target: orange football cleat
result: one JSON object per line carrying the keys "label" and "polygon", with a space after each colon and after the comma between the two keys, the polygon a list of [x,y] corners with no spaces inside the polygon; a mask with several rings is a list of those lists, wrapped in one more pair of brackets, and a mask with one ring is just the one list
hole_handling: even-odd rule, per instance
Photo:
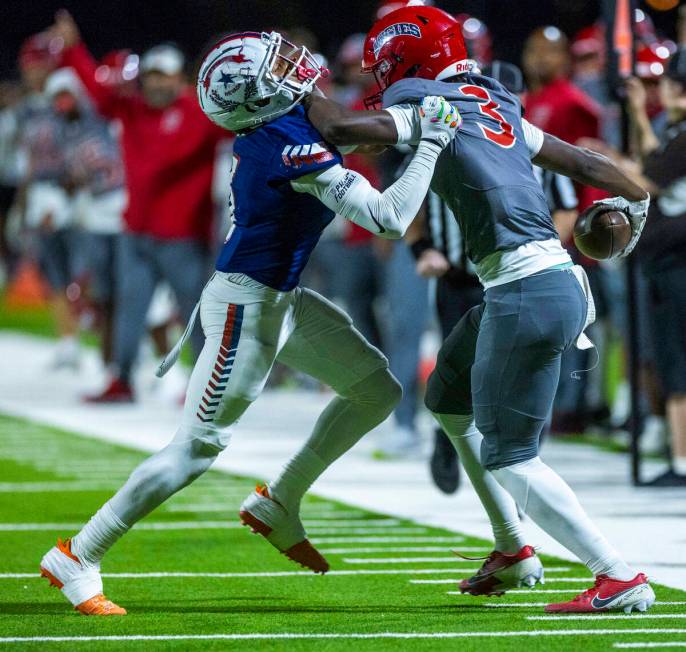
{"label": "orange football cleat", "polygon": [[329,564],[325,559],[308,540],[303,526],[298,514],[287,511],[284,507],[271,497],[267,486],[259,486],[241,505],[239,516],[243,525],[249,526],[253,533],[261,535],[288,558],[306,568],[318,573],[324,574],[330,569]]}
{"label": "orange football cleat", "polygon": [[58,539],[57,544],[42,558],[40,566],[40,574],[49,580],[50,585],[59,589],[72,604],[76,610],[85,615],[107,616],[120,615],[126,615],[126,610],[107,599],[103,594],[102,580],[99,565],[85,564],[72,552],[70,539],[62,540]]}

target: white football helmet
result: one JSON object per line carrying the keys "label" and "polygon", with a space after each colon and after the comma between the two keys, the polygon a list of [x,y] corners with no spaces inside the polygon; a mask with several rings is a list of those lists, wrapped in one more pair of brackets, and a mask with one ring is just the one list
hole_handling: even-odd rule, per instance
{"label": "white football helmet", "polygon": [[197,86],[198,97],[201,108],[210,119],[221,127],[237,132],[256,127],[287,113],[311,91],[320,77],[328,75],[328,71],[320,65],[305,46],[298,47],[287,41],[277,32],[266,33],[246,32],[227,36],[215,46],[204,59],[199,72]]}

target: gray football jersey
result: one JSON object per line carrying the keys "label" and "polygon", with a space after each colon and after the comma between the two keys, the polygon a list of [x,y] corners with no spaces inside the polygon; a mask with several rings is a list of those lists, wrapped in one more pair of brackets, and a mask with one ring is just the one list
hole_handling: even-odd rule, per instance
{"label": "gray football jersey", "polygon": [[458,107],[464,123],[455,138],[438,159],[431,187],[447,204],[456,216],[465,239],[467,254],[477,264],[491,254],[515,249],[530,242],[549,240],[557,237],[544,193],[534,174],[521,122],[521,106],[519,100],[495,80],[481,75],[469,74],[460,76],[459,81],[450,83],[419,79],[405,79],[394,84],[383,94],[384,107],[407,103],[419,104],[425,96],[434,95],[442,96]]}

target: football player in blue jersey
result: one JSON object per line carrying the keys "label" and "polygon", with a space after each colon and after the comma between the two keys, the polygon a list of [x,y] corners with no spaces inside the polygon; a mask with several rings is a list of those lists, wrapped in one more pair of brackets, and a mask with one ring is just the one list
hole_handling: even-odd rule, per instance
{"label": "football player in blue jersey", "polygon": [[523,583],[531,585],[542,578],[542,568],[532,547],[525,545],[519,525],[517,505],[545,531],[576,555],[597,576],[594,586],[567,603],[548,605],[547,612],[645,611],[655,600],[646,576],[630,568],[593,525],[566,482],[538,457],[539,437],[555,396],[562,352],[571,346],[592,347],[583,331],[594,318],[593,301],[583,269],[573,264],[559,240],[542,190],[535,178],[531,162],[618,195],[601,204],[626,212],[633,236],[621,255],[628,255],[638,240],[646,218],[649,196],[606,158],[568,144],[540,131],[522,118],[520,101],[495,80],[481,75],[476,62],[469,59],[459,23],[444,11],[414,1],[379,20],[367,36],[363,67],[376,76],[381,91],[369,103],[383,103],[387,110],[376,112],[351,112],[323,98],[311,98],[308,116],[328,141],[341,145],[360,143],[415,144],[420,136],[420,101],[427,95],[442,95],[456,106],[464,121],[459,133],[438,160],[431,186],[457,216],[469,255],[485,289],[484,303],[468,312],[445,341],[428,384],[426,403],[453,442],[492,523],[496,548],[476,575],[460,583],[462,592],[493,595]]}
{"label": "football player in blue jersey", "polygon": [[330,566],[308,540],[299,515],[300,501],[313,482],[338,458],[391,413],[401,396],[401,388],[389,371],[386,357],[363,338],[345,313],[316,293],[298,286],[299,277],[322,232],[337,213],[386,238],[401,238],[424,200],[437,159],[459,129],[460,117],[442,97],[427,97],[421,102],[420,135],[416,152],[404,175],[383,193],[376,191],[363,176],[343,167],[340,151],[328,145],[309,121],[300,102],[313,91],[323,71],[306,48],[286,43],[278,33],[245,32],[224,38],[207,55],[199,73],[198,94],[201,107],[214,122],[237,133],[232,172],[233,223],[215,268],[185,333],[158,373],[164,373],[176,358],[199,310],[206,341],[190,379],[181,426],[170,444],[134,470],[125,485],[91,519],[74,538],[59,543],[42,558],[41,570],[82,614],[123,615],[126,611],[104,597],[99,563],[106,551],[134,524],[208,469],[229,441],[229,429],[260,394],[276,359],[329,385],[337,393],[319,418],[310,436],[274,482],[258,488],[241,505],[240,518],[291,559],[316,572],[325,573]]}

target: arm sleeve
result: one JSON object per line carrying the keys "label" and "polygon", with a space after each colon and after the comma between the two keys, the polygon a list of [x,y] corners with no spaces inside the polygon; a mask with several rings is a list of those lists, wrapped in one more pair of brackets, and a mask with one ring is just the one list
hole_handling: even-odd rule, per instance
{"label": "arm sleeve", "polygon": [[63,65],[73,67],[97,108],[98,112],[107,117],[120,117],[128,100],[118,94],[115,89],[97,82],[96,75],[97,63],[82,42],[70,48],[66,49],[62,56]]}
{"label": "arm sleeve", "polygon": [[536,158],[542,147],[544,138],[544,133],[542,130],[528,122],[526,119],[522,118],[522,128],[524,133],[525,141],[529,150],[530,159]]}
{"label": "arm sleeve", "polygon": [[385,191],[381,193],[372,187],[368,180],[362,175],[338,165],[332,167],[322,173],[308,175],[290,183],[297,192],[306,192],[316,197],[329,208],[344,217],[380,237],[388,239],[396,239],[401,238],[418,213],[429,187],[436,161],[442,150],[437,145],[427,142],[420,142],[416,153],[403,175]]}
{"label": "arm sleeve", "polygon": [[419,106],[410,104],[400,104],[383,109],[390,113],[394,120],[398,134],[398,139],[397,144],[402,145],[406,144],[415,145],[421,140],[421,127],[419,111]]}

